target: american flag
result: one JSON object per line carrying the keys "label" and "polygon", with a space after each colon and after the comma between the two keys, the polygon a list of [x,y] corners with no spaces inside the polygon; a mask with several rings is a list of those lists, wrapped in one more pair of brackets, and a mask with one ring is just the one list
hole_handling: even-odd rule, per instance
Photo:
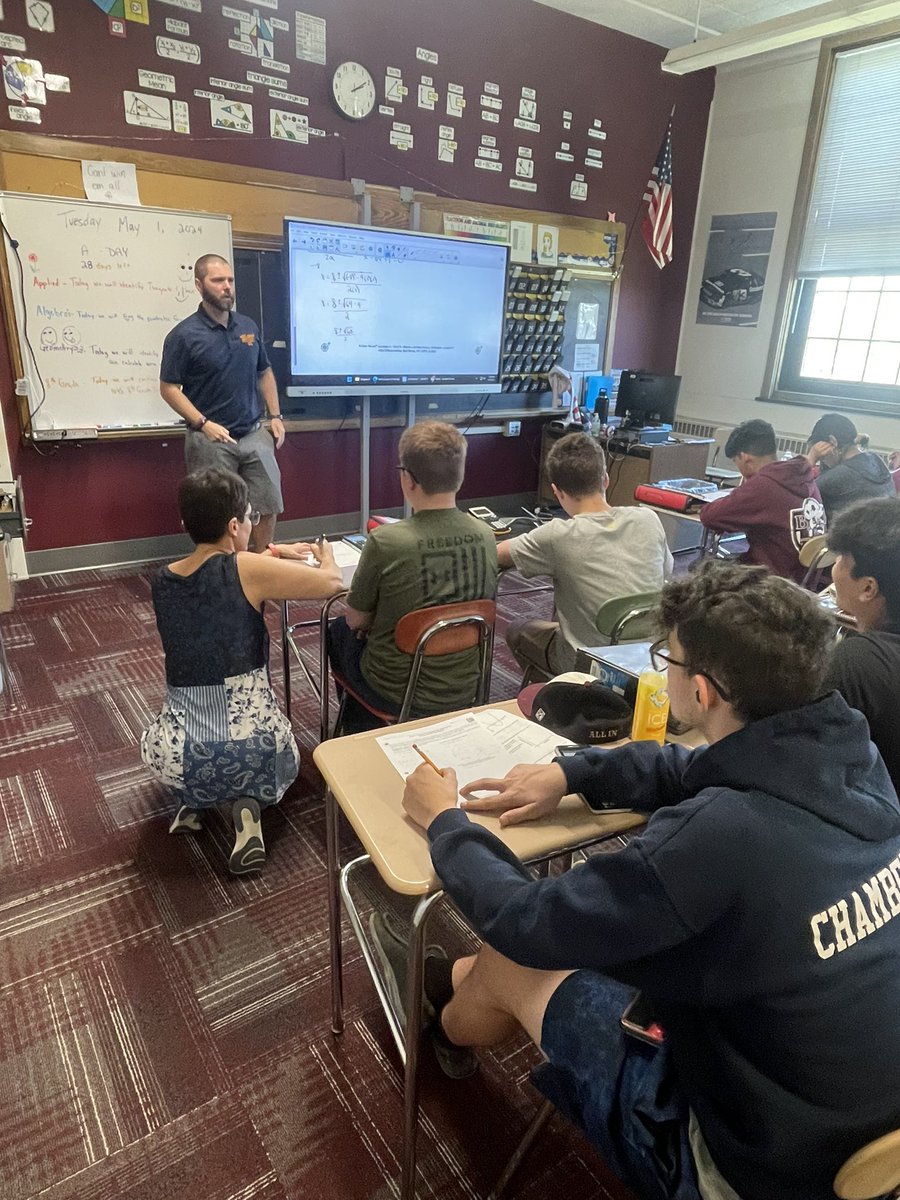
{"label": "american flag", "polygon": [[643,198],[647,203],[647,213],[642,223],[642,232],[651,254],[658,267],[662,268],[672,260],[673,232],[672,169],[672,123],[670,119]]}

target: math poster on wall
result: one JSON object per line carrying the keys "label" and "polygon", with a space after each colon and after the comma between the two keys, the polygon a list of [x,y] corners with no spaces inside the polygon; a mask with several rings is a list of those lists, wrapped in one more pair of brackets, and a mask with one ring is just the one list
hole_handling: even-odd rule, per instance
{"label": "math poster on wall", "polygon": [[696,323],[726,326],[757,327],[777,214],[773,212],[719,215],[712,217],[699,296]]}

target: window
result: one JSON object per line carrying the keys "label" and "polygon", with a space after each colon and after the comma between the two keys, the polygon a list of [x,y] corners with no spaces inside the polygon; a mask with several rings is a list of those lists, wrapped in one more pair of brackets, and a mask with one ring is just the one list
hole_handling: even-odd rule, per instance
{"label": "window", "polygon": [[778,372],[776,398],[900,416],[900,38],[833,52],[826,111],[814,163],[809,198],[800,228],[795,232],[796,261]]}

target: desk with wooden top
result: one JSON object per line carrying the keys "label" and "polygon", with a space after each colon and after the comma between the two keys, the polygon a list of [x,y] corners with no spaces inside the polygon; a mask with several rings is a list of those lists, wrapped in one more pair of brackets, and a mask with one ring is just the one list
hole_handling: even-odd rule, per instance
{"label": "desk with wooden top", "polygon": [[[341,900],[359,943],[404,1065],[404,1142],[400,1198],[410,1200],[414,1195],[418,1109],[418,1060],[421,1031],[421,1004],[425,934],[429,912],[442,895],[432,864],[426,835],[406,817],[401,806],[405,782],[378,745],[378,739],[391,732],[422,727],[448,719],[448,714],[323,742],[315,749],[313,758],[327,785],[325,801],[332,1006],[332,1030],[339,1035],[344,1028],[341,935]],[[391,891],[420,899],[413,916],[410,942],[405,1034],[398,1014],[394,1013],[350,890],[350,878],[357,869],[370,861]],[[566,796],[551,818],[500,829],[498,816],[470,813],[470,819],[493,831],[523,862],[536,862],[592,845],[644,824],[644,816],[637,813],[597,813],[589,810],[578,796]],[[340,868],[339,859],[338,812],[342,810],[367,853]],[[515,700],[488,706],[518,713]]]}

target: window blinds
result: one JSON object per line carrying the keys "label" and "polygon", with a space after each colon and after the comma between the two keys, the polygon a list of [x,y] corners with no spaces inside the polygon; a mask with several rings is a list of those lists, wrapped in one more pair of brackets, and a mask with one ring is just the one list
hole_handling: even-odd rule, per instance
{"label": "window blinds", "polygon": [[801,248],[798,276],[900,274],[900,40],[893,41],[840,53],[836,57],[831,94],[819,150],[816,174]]}

